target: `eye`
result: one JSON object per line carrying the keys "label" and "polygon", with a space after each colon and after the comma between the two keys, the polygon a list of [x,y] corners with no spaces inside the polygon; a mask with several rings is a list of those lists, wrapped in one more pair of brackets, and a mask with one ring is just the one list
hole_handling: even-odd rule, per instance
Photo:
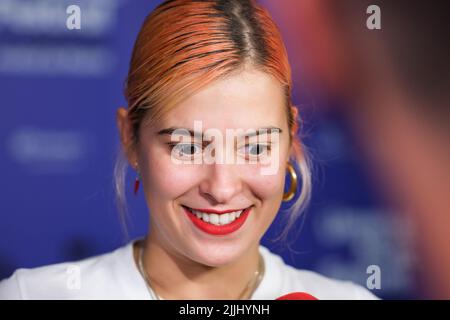
{"label": "eye", "polygon": [[[251,156],[255,156],[259,157],[260,156],[265,152],[267,152],[271,150],[270,145],[260,144],[248,144],[243,147],[248,148],[248,154]],[[247,152],[246,153],[247,155]]]}
{"label": "eye", "polygon": [[175,151],[177,155],[181,157],[187,156],[191,156],[195,155],[197,150],[197,152],[202,150],[202,147],[196,144],[183,143],[180,143],[176,144],[169,144],[169,145],[174,153]]}

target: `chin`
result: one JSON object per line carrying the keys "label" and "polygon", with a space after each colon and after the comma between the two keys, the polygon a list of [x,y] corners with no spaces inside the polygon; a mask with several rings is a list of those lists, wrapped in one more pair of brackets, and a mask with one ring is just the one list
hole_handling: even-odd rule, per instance
{"label": "chin", "polygon": [[210,245],[196,250],[195,256],[197,261],[202,264],[212,267],[217,267],[226,265],[233,262],[239,258],[244,252],[243,247],[238,247],[235,245],[226,246],[228,245]]}

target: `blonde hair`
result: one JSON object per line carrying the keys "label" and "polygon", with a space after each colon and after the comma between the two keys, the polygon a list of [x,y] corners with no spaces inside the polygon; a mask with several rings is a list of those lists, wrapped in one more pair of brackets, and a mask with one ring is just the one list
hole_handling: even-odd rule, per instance
{"label": "blonde hair", "polygon": [[[285,46],[278,29],[267,10],[253,0],[222,0],[200,1],[170,0],[162,3],[146,18],[137,37],[132,54],[129,71],[125,86],[125,96],[128,103],[129,117],[133,130],[133,143],[129,148],[134,148],[139,142],[139,129],[143,123],[150,125],[156,122],[186,97],[216,80],[223,78],[240,71],[247,65],[272,75],[282,84],[286,98],[285,109],[287,113],[290,144],[293,150],[289,157],[290,161],[299,168],[301,183],[301,191],[298,197],[290,207],[286,227],[280,237],[286,238],[288,231],[309,202],[311,191],[311,176],[308,158],[297,134],[300,119],[295,118],[292,110],[291,91],[292,87],[291,70]],[[117,207],[121,215],[123,225],[126,233],[128,213],[124,186],[126,181],[127,161],[123,150],[119,145],[114,171],[114,183]]]}

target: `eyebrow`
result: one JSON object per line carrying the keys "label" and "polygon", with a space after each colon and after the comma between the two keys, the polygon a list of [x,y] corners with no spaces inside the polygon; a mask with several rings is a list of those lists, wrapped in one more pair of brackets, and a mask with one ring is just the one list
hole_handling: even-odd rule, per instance
{"label": "eyebrow", "polygon": [[[190,129],[184,128],[170,127],[161,130],[157,132],[157,135],[172,135],[172,133],[176,130],[182,130],[179,132],[176,134],[189,136],[193,137],[198,136],[202,138],[203,141],[204,136],[204,132],[198,132]],[[242,136],[247,137],[251,137],[256,136],[267,133],[272,134],[273,132],[277,132],[282,133],[282,129],[277,127],[271,126],[267,127],[265,127],[259,128],[255,130],[252,130],[252,132],[243,134]]]}

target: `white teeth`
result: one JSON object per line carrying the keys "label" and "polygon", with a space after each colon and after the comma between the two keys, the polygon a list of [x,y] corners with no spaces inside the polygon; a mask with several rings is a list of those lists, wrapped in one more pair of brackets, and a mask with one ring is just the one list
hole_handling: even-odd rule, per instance
{"label": "white teeth", "polygon": [[197,218],[201,219],[206,222],[216,225],[224,225],[228,224],[232,222],[236,219],[239,218],[243,211],[243,210],[236,211],[224,214],[219,215],[217,214],[210,214],[191,209],[190,210],[191,212],[197,216]]}
{"label": "white teeth", "polygon": [[210,214],[210,220],[209,222],[215,225],[219,225],[219,216],[216,214]]}
{"label": "white teeth", "polygon": [[224,214],[220,215],[219,219],[220,225],[224,225],[229,223],[230,217],[228,213],[226,214]]}

